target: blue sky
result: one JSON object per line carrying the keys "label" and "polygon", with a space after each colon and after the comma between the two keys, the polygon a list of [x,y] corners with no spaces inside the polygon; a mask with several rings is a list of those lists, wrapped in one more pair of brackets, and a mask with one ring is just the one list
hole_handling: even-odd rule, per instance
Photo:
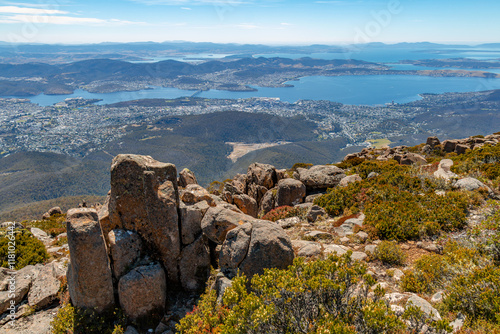
{"label": "blue sky", "polygon": [[500,42],[500,1],[490,0],[458,0],[317,0],[308,1],[294,0],[72,0],[6,1],[0,0],[0,40],[8,42],[39,43],[85,43],[153,41],[157,42],[179,40],[202,42],[215,42],[258,43],[278,45],[283,44],[347,44],[371,42],[383,42],[387,43],[428,41],[432,42],[476,44],[486,42]]}

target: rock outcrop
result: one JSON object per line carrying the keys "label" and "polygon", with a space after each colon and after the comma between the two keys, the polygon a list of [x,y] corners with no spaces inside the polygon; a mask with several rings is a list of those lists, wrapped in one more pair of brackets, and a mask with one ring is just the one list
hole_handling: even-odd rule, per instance
{"label": "rock outcrop", "polygon": [[67,276],[68,282],[68,287],[73,305],[77,307],[95,309],[98,311],[103,311],[114,306],[114,297],[112,275],[106,247],[101,228],[98,221],[97,213],[95,209],[82,208],[69,210],[67,214],[67,232],[71,263],[69,264]]}

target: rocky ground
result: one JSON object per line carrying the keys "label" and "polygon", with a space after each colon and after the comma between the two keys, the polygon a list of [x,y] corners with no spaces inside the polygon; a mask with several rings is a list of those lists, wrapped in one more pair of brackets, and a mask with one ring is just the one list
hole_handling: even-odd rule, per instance
{"label": "rocky ground", "polygon": [[[233,180],[212,193],[198,185],[192,172],[183,169],[178,177],[175,166],[158,162],[149,157],[122,155],[113,160],[111,190],[103,207],[73,209],[67,212],[68,232],[52,237],[41,229],[31,228],[33,236],[42,241],[51,257],[50,262],[26,267],[16,272],[16,321],[10,321],[9,312],[8,279],[14,271],[0,268],[0,327],[2,333],[51,333],[50,324],[65,297],[61,293],[61,288],[67,280],[73,305],[104,309],[115,304],[115,294],[119,297],[119,304],[129,318],[137,321],[145,317],[157,317],[154,333],[172,334],[179,320],[191,310],[208,279],[211,265],[219,268],[213,286],[221,295],[239,269],[249,277],[271,267],[286,268],[296,256],[314,259],[336,253],[340,255],[352,250],[352,259],[366,262],[370,273],[386,291],[385,298],[396,313],[402,313],[409,303],[415,304],[432,317],[440,319],[439,312],[432,306],[444,297],[440,291],[426,299],[419,295],[402,291],[399,284],[405,270],[411,269],[415,260],[426,254],[441,253],[445,240],[463,238],[466,231],[452,232],[438,238],[403,242],[398,244],[406,256],[405,264],[389,266],[377,259],[375,253],[382,240],[372,240],[363,230],[365,216],[362,212],[346,217],[330,217],[323,208],[313,204],[314,199],[329,188],[343,187],[363,179],[358,175],[346,175],[344,170],[332,165],[321,165],[290,170],[279,170],[269,165],[253,163],[245,175],[236,175]],[[463,153],[486,144],[497,144],[500,140],[500,135],[443,142],[430,137],[420,153],[410,152],[405,147],[365,150],[357,154],[346,156],[345,162],[355,158],[380,161],[395,160],[402,164],[418,166],[428,174],[450,182],[454,189],[473,190],[487,188],[491,199],[499,200],[496,190],[471,177],[460,177],[451,171],[453,161],[445,159],[428,166],[425,155],[439,146],[446,152]],[[284,205],[297,209],[295,216],[270,222],[259,218]],[[488,213],[485,205],[468,212],[468,228],[478,225]],[[452,324],[455,330],[461,327],[463,320],[460,315]],[[44,216],[45,220],[59,213],[55,207]],[[134,327],[129,326],[124,333],[138,333]],[[170,293],[170,286],[181,292]],[[69,243],[58,242],[67,238]]]}

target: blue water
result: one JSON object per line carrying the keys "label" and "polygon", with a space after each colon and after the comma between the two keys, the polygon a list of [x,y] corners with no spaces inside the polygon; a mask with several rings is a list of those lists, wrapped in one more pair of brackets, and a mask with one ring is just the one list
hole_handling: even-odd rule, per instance
{"label": "blue water", "polygon": [[[327,100],[356,105],[375,105],[393,102],[402,103],[418,100],[421,93],[435,93],[481,91],[495,89],[500,89],[500,79],[436,77],[401,75],[369,75],[365,76],[350,76],[328,77],[320,76],[304,77],[297,81],[289,81],[294,87],[271,88],[257,87],[258,91],[254,92],[233,92],[218,90],[205,91],[197,95],[199,97],[225,99],[260,97],[277,97],[284,101],[295,102],[300,99],[319,100]],[[154,89],[132,92],[123,92],[100,94],[91,93],[81,90],[76,90],[74,94],[68,95],[39,95],[31,98],[32,102],[45,106],[51,105],[67,98],[80,96],[89,99],[103,99],[99,104],[109,104],[124,101],[148,98],[173,98],[191,96],[195,91],[182,90],[174,88],[155,87]]]}

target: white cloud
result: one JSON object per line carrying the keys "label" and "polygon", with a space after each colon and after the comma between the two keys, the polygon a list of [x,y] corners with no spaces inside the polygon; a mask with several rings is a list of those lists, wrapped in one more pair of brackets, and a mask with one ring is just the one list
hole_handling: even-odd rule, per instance
{"label": "white cloud", "polygon": [[293,24],[285,22],[282,22],[281,25],[284,26],[292,26]]}
{"label": "white cloud", "polygon": [[247,23],[241,23],[243,24],[239,24],[235,26],[241,29],[250,30],[262,28],[258,26],[253,24]]}
{"label": "white cloud", "polygon": [[28,23],[43,24],[66,25],[114,25],[137,24],[143,24],[140,22],[134,22],[115,19],[103,20],[104,19],[79,17],[63,16],[35,15],[12,15],[0,19],[0,23]]}
{"label": "white cloud", "polygon": [[252,0],[196,0],[128,0],[130,1],[142,4],[149,5],[169,5],[173,6],[188,5],[193,5],[191,6],[200,5],[204,5],[227,6],[233,6],[253,3]]}
{"label": "white cloud", "polygon": [[36,15],[41,14],[45,15],[62,14],[66,14],[69,12],[52,9],[36,8],[23,7],[13,6],[0,6],[0,13],[17,14],[27,14]]}
{"label": "white cloud", "polygon": [[181,7],[182,10],[193,10],[191,8],[187,7]]}

